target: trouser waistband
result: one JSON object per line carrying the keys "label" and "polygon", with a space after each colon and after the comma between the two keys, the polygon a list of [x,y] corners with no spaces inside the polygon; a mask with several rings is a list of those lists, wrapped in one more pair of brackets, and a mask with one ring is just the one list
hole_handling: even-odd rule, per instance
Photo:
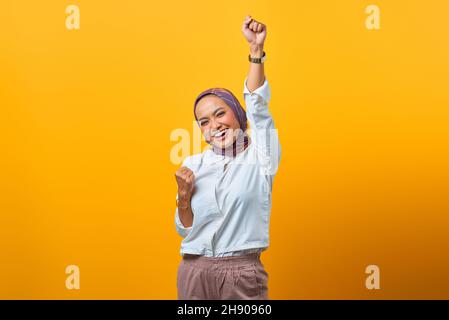
{"label": "trouser waistband", "polygon": [[216,264],[236,265],[240,265],[246,263],[252,263],[260,261],[260,253],[252,253],[248,254],[235,256],[215,257],[204,256],[200,255],[184,254],[183,261],[187,263],[194,263],[198,265],[204,265],[204,266]]}

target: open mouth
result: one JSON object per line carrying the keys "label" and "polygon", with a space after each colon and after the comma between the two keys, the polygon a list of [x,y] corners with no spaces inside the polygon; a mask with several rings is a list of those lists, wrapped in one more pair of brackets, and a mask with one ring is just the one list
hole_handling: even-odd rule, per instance
{"label": "open mouth", "polygon": [[213,135],[212,136],[214,140],[220,141],[224,140],[228,132],[228,129],[225,129],[217,132]]}

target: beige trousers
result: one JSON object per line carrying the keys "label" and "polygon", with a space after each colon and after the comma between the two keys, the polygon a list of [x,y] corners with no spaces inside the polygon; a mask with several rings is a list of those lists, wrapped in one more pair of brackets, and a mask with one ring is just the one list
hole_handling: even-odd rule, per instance
{"label": "beige trousers", "polygon": [[254,300],[268,300],[268,286],[267,288],[268,275],[260,259],[260,252],[240,256],[218,257],[209,257],[185,254],[179,265],[177,277],[178,300],[239,300],[243,299]]}

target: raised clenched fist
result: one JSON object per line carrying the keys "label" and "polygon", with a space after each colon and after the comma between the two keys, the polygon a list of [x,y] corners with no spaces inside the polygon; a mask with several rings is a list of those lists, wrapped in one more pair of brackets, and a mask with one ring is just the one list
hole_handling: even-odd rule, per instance
{"label": "raised clenched fist", "polygon": [[195,177],[193,171],[188,168],[189,167],[182,166],[176,171],[175,175],[178,186],[178,196],[182,198],[190,199],[191,196],[193,191]]}
{"label": "raised clenched fist", "polygon": [[242,27],[242,31],[246,39],[251,47],[263,47],[267,32],[266,31],[266,25],[253,19],[250,15],[246,16]]}

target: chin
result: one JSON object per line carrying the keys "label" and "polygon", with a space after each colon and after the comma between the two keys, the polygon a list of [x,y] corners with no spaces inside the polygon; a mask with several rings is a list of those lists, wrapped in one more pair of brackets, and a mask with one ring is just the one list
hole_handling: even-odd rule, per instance
{"label": "chin", "polygon": [[222,142],[214,142],[214,146],[217,148],[219,148],[224,149],[229,147],[233,145],[234,140],[231,139],[227,141],[226,140]]}

